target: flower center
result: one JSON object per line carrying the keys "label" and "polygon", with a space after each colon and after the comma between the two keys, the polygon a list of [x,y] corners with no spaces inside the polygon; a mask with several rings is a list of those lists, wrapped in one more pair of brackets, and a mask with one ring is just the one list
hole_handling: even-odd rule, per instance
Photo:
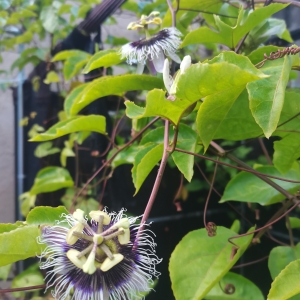
{"label": "flower center", "polygon": [[[130,243],[130,224],[127,218],[121,219],[103,232],[103,225],[109,225],[111,220],[109,215],[101,211],[91,211],[90,216],[97,224],[97,230],[95,233],[86,222],[84,218],[76,218],[79,222],[69,230],[66,240],[69,245],[73,245],[80,239],[84,240],[88,242],[85,247],[81,252],[71,248],[67,253],[67,256],[71,262],[86,273],[91,274],[95,273],[98,268],[103,272],[108,271],[124,259],[124,256],[118,252],[118,246],[115,240],[117,238],[120,245],[124,245]],[[92,236],[82,232],[85,227]]]}

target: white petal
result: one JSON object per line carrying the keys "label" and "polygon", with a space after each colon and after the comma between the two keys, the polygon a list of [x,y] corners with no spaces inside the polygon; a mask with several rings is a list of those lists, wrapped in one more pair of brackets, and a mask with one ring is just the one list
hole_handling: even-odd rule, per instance
{"label": "white petal", "polygon": [[164,84],[168,92],[169,93],[170,93],[171,85],[172,87],[173,80],[169,73],[170,72],[169,65],[169,61],[166,57],[164,64],[163,73],[163,78]]}
{"label": "white petal", "polygon": [[145,65],[143,64],[145,63],[138,63],[137,66],[136,74],[142,74],[144,70]]}
{"label": "white petal", "polygon": [[168,56],[174,61],[179,64],[181,63],[181,60],[179,56],[173,52],[168,52]]}
{"label": "white petal", "polygon": [[158,73],[163,73],[164,63],[164,56],[163,52],[160,52],[158,56],[153,57],[153,62],[155,69]]}
{"label": "white petal", "polygon": [[181,74],[184,74],[185,70],[191,66],[191,56],[188,55],[184,57],[180,65]]}

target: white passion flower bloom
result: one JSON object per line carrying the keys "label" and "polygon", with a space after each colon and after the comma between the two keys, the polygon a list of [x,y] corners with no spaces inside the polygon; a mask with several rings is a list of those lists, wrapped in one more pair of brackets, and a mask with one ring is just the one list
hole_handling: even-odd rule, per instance
{"label": "white passion flower bloom", "polygon": [[41,261],[40,268],[47,270],[46,280],[47,288],[54,287],[52,293],[55,299],[63,300],[72,295],[71,299],[78,300],[120,300],[143,299],[142,293],[150,290],[152,279],[160,275],[154,267],[161,261],[155,254],[155,244],[152,237],[153,233],[147,229],[140,231],[136,240],[138,230],[141,225],[135,224],[139,217],[126,217],[123,209],[118,213],[112,213],[108,214],[106,210],[90,212],[91,221],[87,221],[82,210],[77,209],[73,215],[62,215],[64,219],[54,226],[43,226],[40,241],[48,245],[40,257]]}
{"label": "white passion flower bloom", "polygon": [[145,63],[147,65],[151,73],[155,75],[156,72],[161,73],[163,72],[164,61],[166,56],[170,57],[171,59],[180,64],[181,61],[179,57],[175,52],[176,52],[181,43],[181,32],[175,28],[173,27],[163,29],[151,37],[142,39],[138,41],[132,42],[122,46],[121,50],[121,58],[127,58],[127,63],[131,65],[133,63],[138,63],[137,73],[140,74],[143,72]]}

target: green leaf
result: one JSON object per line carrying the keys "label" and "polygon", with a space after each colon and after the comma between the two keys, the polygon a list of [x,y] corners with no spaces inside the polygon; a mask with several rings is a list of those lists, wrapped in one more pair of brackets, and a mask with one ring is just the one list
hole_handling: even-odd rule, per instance
{"label": "green leaf", "polygon": [[40,14],[40,19],[45,30],[52,34],[59,29],[59,18],[57,14],[57,9],[53,6],[43,6],[42,10]]}
{"label": "green leaf", "polygon": [[233,245],[227,241],[229,238],[236,235],[236,233],[226,228],[220,226],[217,230],[217,235],[213,237],[208,236],[206,229],[195,230],[187,234],[176,247],[171,256],[170,261],[169,268],[173,291],[176,299],[181,300],[202,299],[217,282],[223,277],[242,255],[247,248],[251,241],[252,235],[245,236],[234,240],[234,243],[240,247],[232,259],[232,255]]}
{"label": "green leaf", "polygon": [[179,78],[176,90],[176,97],[189,100],[192,103],[206,96],[211,96],[229,90],[234,90],[239,87],[244,86],[249,82],[267,77],[263,73],[255,68],[247,57],[230,52],[225,52],[206,63],[200,63],[194,64],[185,71]]}
{"label": "green leaf", "polygon": [[38,135],[29,140],[35,142],[42,141],[46,141],[54,139],[70,133],[82,131],[91,131],[106,135],[106,120],[104,116],[96,115],[91,115],[87,116],[76,116],[71,118],[64,121],[59,122],[53,126],[44,133]]}
{"label": "green leaf", "polygon": [[163,88],[164,86],[163,81],[156,77],[145,75],[126,74],[124,75],[114,76],[110,76],[102,77],[88,84],[83,90],[77,97],[68,110],[70,111],[70,115],[75,115],[82,109],[86,106],[99,98],[109,95],[121,95],[125,92],[133,90],[151,90],[155,88]]}
{"label": "green leaf", "polygon": [[269,138],[276,129],[280,116],[284,101],[285,91],[288,82],[292,64],[292,60],[291,56],[285,56],[284,58],[273,61],[269,61],[263,66],[262,71],[266,74],[270,75],[270,77],[247,84],[247,89],[249,94],[250,108],[257,123],[262,129],[266,137]]}
{"label": "green leaf", "polygon": [[300,228],[300,219],[295,217],[289,217],[290,223],[292,229],[299,228]]}
{"label": "green leaf", "polygon": [[[137,153],[139,150],[139,149],[136,145],[132,145],[132,146],[118,153],[112,162],[111,165],[112,168],[115,168],[121,165],[126,164],[133,164]],[[108,160],[116,151],[116,149],[113,149],[108,155]]]}
{"label": "green leaf", "polygon": [[88,53],[80,50],[65,50],[58,53],[53,57],[51,61],[54,62],[64,60],[70,59],[68,58],[72,57],[80,57],[83,59],[88,59],[92,56]]}
{"label": "green leaf", "polygon": [[11,224],[12,223],[7,223],[5,224],[0,224],[0,233],[9,232],[18,228],[22,225],[17,223]]}
{"label": "green leaf", "polygon": [[[275,189],[263,181],[259,178],[252,174],[247,172],[241,172],[229,181],[226,187],[223,195],[220,201],[222,203],[228,201],[238,201],[243,202],[258,203],[262,205],[268,205],[282,201],[286,197]],[[299,167],[298,163],[295,163],[292,170],[291,168],[284,176],[273,166],[261,166],[256,168],[256,171],[266,174],[292,180],[300,180],[300,174]],[[299,189],[300,183],[293,183],[279,180],[275,179],[270,179],[279,185],[286,190],[293,194]]]}
{"label": "green leaf", "polygon": [[274,280],[279,274],[288,264],[297,259],[300,259],[300,244],[297,244],[297,246],[293,248],[288,246],[282,246],[274,247],[271,251],[269,256],[268,265],[272,279]]}
{"label": "green leaf", "polygon": [[290,298],[300,293],[299,276],[300,263],[300,259],[298,259],[288,264],[286,268],[280,272],[280,273],[275,279],[273,282],[267,298],[269,300],[285,300]]}
{"label": "green leaf", "polygon": [[236,219],[231,226],[230,230],[231,230],[237,233],[238,234],[240,230],[241,226],[241,225],[240,221]]}
{"label": "green leaf", "polygon": [[89,83],[84,83],[86,84],[81,84],[75,88],[69,93],[64,102],[64,109],[68,118],[71,116],[70,111],[71,108],[77,97],[78,97],[88,84]]}
{"label": "green leaf", "polygon": [[20,202],[21,200],[21,206],[20,208],[22,215],[26,217],[32,207],[34,207],[36,199],[36,195],[29,194],[31,193],[29,192],[24,192],[26,193],[22,193],[19,197]]}
{"label": "green leaf", "polygon": [[132,171],[133,182],[136,190],[134,195],[136,195],[144,181],[147,177],[156,164],[161,160],[163,153],[163,144],[157,144],[152,143],[148,144],[136,153],[136,154]]}
{"label": "green leaf", "polygon": [[64,206],[60,206],[55,208],[54,207],[46,206],[40,206],[32,209],[27,216],[26,221],[27,225],[37,225],[37,226],[45,224],[48,225],[56,225],[57,221],[61,221],[63,218],[62,214],[69,214],[69,213]]}
{"label": "green leaf", "polygon": [[45,84],[49,84],[55,82],[59,82],[60,80],[59,75],[54,71],[50,71],[49,73],[48,71],[46,78],[45,77],[44,82]]}
{"label": "green leaf", "polygon": [[208,27],[202,26],[198,29],[194,30],[187,34],[180,47],[185,47],[192,44],[205,43],[220,43],[225,45],[232,49],[236,47],[240,40],[257,25],[261,22],[275,13],[285,8],[288,4],[273,3],[265,7],[258,8],[251,12],[241,9],[235,26],[230,26],[221,20],[219,16],[214,16],[216,25],[219,32],[217,32],[212,29]]}
{"label": "green leaf", "polygon": [[69,187],[73,187],[74,183],[69,173],[66,169],[58,167],[46,167],[41,170],[40,170],[35,178],[34,183],[30,191],[31,196],[32,195],[37,195],[35,194],[50,192],[58,190],[64,188]]}
{"label": "green leaf", "polygon": [[12,264],[10,264],[0,267],[0,279],[5,281],[7,278],[11,270]]}
{"label": "green leaf", "polygon": [[130,118],[134,119],[138,119],[148,117],[157,116],[168,119],[177,126],[185,111],[191,104],[189,101],[180,99],[173,101],[167,100],[165,96],[165,92],[162,90],[154,89],[147,94],[146,103],[146,107],[141,107],[134,104],[134,102],[129,101],[125,101],[126,111],[126,115]]}
{"label": "green leaf", "polygon": [[[235,300],[263,300],[265,299],[262,293],[258,287],[254,283],[242,276],[236,273],[228,272],[209,292],[205,297],[206,300],[224,300],[228,299]],[[235,289],[233,294],[225,294],[224,289],[227,284],[233,285]]]}
{"label": "green leaf", "polygon": [[45,142],[40,144],[35,148],[34,155],[39,158],[40,158],[60,152],[60,149],[56,147],[54,147],[52,148],[53,145],[52,142]]}
{"label": "green leaf", "polygon": [[15,229],[9,232],[0,234],[0,267],[17,261],[26,259],[30,257],[34,257],[42,252],[45,247],[37,242],[37,238],[40,234],[40,229],[36,226],[26,226]]}
{"label": "green leaf", "polygon": [[104,67],[108,67],[119,64],[120,63],[126,59],[121,59],[121,55],[120,54],[119,49],[109,49],[107,50],[100,51],[93,55],[88,62],[85,67],[82,73],[85,74],[97,68]]}
{"label": "green leaf", "polygon": [[84,56],[73,56],[65,60],[63,68],[63,72],[65,80],[69,80],[75,76],[75,75],[79,74],[81,70],[86,64],[88,60],[89,59]]}
{"label": "green leaf", "polygon": [[223,91],[216,95],[206,97],[204,103],[201,105],[197,115],[197,129],[199,133],[200,138],[204,146],[206,151],[210,143],[214,138],[217,132],[221,129],[229,131],[231,129],[224,127],[221,128],[223,121],[228,118],[228,115],[230,112],[234,103],[238,98],[244,89],[244,85],[235,89],[235,90],[230,89],[226,91]]}
{"label": "green leaf", "polygon": [[279,49],[283,49],[280,47],[275,46],[271,45],[267,45],[269,46],[264,46],[257,49],[252,52],[248,55],[248,57],[254,65],[259,63],[264,60],[264,55],[265,53],[268,57],[269,56],[271,52],[275,52]]}
{"label": "green leaf", "polygon": [[[291,168],[293,164],[300,156],[299,148],[300,146],[300,142],[299,133],[300,127],[299,122],[300,118],[299,116],[280,127],[275,131],[273,135],[282,137],[282,139],[274,142],[274,148],[275,150],[273,158],[273,162],[276,168],[283,173],[285,173]],[[293,117],[300,112],[300,94],[295,92],[291,93],[286,91],[285,96],[284,105],[282,111],[280,121],[280,125]]]}

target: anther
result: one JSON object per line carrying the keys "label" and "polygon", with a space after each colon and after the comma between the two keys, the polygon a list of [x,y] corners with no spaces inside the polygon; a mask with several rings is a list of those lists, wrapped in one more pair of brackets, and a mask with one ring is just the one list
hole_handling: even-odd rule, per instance
{"label": "anther", "polygon": [[74,249],[70,249],[66,254],[66,255],[71,262],[76,266],[81,269],[86,262],[86,258],[87,257],[83,256],[79,258],[78,259],[78,254],[80,254],[80,252]]}
{"label": "anther", "polygon": [[103,216],[103,224],[105,225],[109,225],[111,220],[110,216],[106,213],[102,211],[98,210],[100,211],[91,211],[89,214],[92,219],[97,222],[99,221],[99,216]]}
{"label": "anther", "polygon": [[130,230],[128,229],[119,228],[119,229],[116,233],[120,232],[123,234],[119,235],[118,236],[118,240],[121,245],[124,245],[129,243],[130,241]]}
{"label": "anther", "polygon": [[121,254],[114,254],[112,259],[108,258],[105,259],[100,268],[101,270],[101,271],[105,272],[109,270],[119,263],[124,259],[124,256]]}
{"label": "anther", "polygon": [[70,245],[74,245],[77,241],[80,238],[78,237],[73,234],[74,232],[78,232],[78,233],[82,232],[83,228],[84,228],[84,224],[80,223],[77,223],[76,225],[71,228],[68,232],[66,236],[66,242]]}

